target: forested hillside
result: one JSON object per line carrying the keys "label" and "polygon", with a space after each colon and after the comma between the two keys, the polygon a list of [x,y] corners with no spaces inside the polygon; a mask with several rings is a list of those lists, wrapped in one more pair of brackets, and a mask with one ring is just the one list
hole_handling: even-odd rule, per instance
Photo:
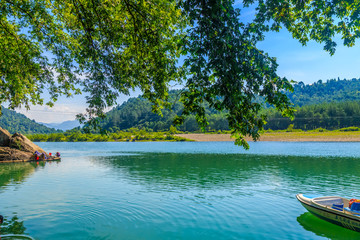
{"label": "forested hillside", "polygon": [[61,131],[53,129],[54,128],[49,128],[32,120],[31,120],[24,115],[8,109],[2,107],[2,114],[0,118],[0,127],[1,127],[7,130],[11,133],[14,134],[12,133],[18,132],[23,134],[42,133],[50,133],[61,132]]}
{"label": "forested hillside", "polygon": [[[171,110],[167,109],[163,109],[163,117],[156,114],[151,111],[152,104],[147,100],[141,97],[135,98],[131,98],[126,102],[107,113],[107,117],[105,121],[103,121],[102,127],[111,132],[127,129],[134,127],[141,129],[145,129],[149,131],[168,131],[176,114],[180,114],[183,109],[182,105],[178,100],[178,95],[179,91],[170,91],[170,100],[173,104]],[[228,124],[224,113],[220,113],[207,107],[206,110],[206,114],[210,117],[208,118],[209,124],[208,129],[228,130]],[[196,116],[189,116],[181,126],[178,126],[178,130],[185,131],[194,131],[199,130],[195,117]]]}
{"label": "forested hillside", "polygon": [[[348,80],[339,80],[332,79],[325,82],[320,81],[307,85],[301,82],[294,85],[294,93],[286,93],[296,107],[297,111],[293,122],[289,119],[283,117],[273,109],[269,109],[265,110],[268,115],[268,123],[265,128],[275,130],[286,129],[290,124],[294,124],[294,128],[300,128],[306,130],[320,127],[330,129],[334,129],[352,126],[360,126],[360,108],[360,79],[355,79]],[[179,91],[171,91],[170,96],[172,104],[172,111],[165,109],[162,117],[151,112],[151,103],[143,98],[132,98],[107,113],[107,118],[102,124],[103,127],[111,132],[127,129],[134,127],[154,131],[164,131],[168,130],[172,124],[173,118],[176,114],[180,114],[183,108],[178,99]],[[208,117],[209,125],[207,130],[229,130],[226,117],[226,113],[222,113],[206,108],[206,113]],[[194,116],[190,116],[186,120],[183,125],[177,127],[178,130],[185,131],[195,131],[199,129]]]}
{"label": "forested hillside", "polygon": [[337,79],[339,80],[334,79],[328,80],[325,83],[321,80],[310,85],[305,85],[302,81],[294,85],[294,93],[287,93],[287,95],[296,106],[300,106],[317,104],[322,103],[339,102],[360,100],[360,79],[354,78],[350,80],[345,79],[343,80]]}

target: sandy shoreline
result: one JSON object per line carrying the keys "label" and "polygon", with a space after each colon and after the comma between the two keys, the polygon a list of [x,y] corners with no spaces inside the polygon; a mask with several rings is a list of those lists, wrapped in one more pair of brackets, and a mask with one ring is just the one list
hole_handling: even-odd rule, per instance
{"label": "sandy shoreline", "polygon": [[[280,132],[282,133],[264,133],[261,137],[259,141],[282,141],[286,142],[290,141],[292,142],[297,141],[301,141],[324,142],[322,141],[329,142],[360,142],[360,132],[336,132],[314,133],[300,132],[302,133],[294,132],[284,132],[286,133]],[[192,140],[197,141],[235,141],[232,139],[230,134],[177,134],[175,135]],[[246,137],[246,141],[252,141],[252,138]]]}

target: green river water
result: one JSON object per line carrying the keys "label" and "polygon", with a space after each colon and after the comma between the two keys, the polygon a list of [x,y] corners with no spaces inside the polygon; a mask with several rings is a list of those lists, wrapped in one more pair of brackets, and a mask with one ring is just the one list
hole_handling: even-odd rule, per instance
{"label": "green river water", "polygon": [[338,195],[349,198],[360,197],[360,143],[283,143],[265,142],[251,143],[251,151],[245,151],[229,142],[145,142],[143,143],[38,143],[48,152],[60,151],[62,155],[62,162],[0,164],[0,214],[6,218],[0,230],[1,239],[178,239],[356,239],[360,239],[360,234],[321,220],[306,211],[296,199],[294,194],[301,193],[321,195]]}

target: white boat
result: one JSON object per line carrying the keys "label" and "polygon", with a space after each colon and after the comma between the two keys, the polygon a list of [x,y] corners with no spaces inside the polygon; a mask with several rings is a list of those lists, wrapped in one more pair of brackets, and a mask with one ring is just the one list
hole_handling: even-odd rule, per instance
{"label": "white boat", "polygon": [[310,195],[298,194],[297,193],[296,197],[305,208],[314,215],[322,219],[327,221],[349,229],[360,232],[360,208],[359,210],[360,203],[352,204],[350,209],[349,204],[350,200],[342,197],[336,196],[328,196],[318,197]]}

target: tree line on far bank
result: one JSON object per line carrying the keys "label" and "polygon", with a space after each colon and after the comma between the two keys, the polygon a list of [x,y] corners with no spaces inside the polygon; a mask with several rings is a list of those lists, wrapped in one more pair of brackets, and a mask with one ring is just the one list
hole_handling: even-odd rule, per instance
{"label": "tree line on far bank", "polygon": [[266,110],[268,117],[267,123],[264,129],[281,130],[287,129],[292,124],[294,129],[309,130],[313,130],[319,128],[327,129],[328,130],[332,130],[350,127],[360,127],[360,101],[348,101],[346,102],[339,102],[325,103],[313,105],[308,105],[301,107],[297,107],[294,116],[294,120],[291,121],[289,118],[282,117],[280,114],[273,109]]}
{"label": "tree line on far bank", "polygon": [[[291,125],[296,129],[300,129],[306,131],[313,130],[319,128],[330,130],[360,126],[360,101],[347,101],[345,102],[336,102],[307,105],[295,108],[294,119],[292,120],[283,116],[273,108],[269,108],[263,111],[267,116],[267,123],[264,130],[286,130]],[[116,125],[112,125],[110,120],[104,127],[107,131],[112,132],[134,128],[143,129],[150,132],[155,131],[168,131],[172,126],[172,116],[170,112],[162,118],[156,115],[152,115],[156,120],[143,116],[150,113],[146,111],[146,103],[139,104],[142,100],[138,98],[132,100],[129,105],[125,107],[126,111],[121,111],[117,118],[120,122]],[[205,130],[209,132],[225,131],[229,130],[226,117],[226,113],[211,113],[210,110],[207,114],[209,125]],[[176,127],[177,131],[187,132],[202,131],[195,120],[195,116],[189,116],[184,124]],[[136,107],[141,106],[143,110]],[[122,120],[119,119],[122,115]]]}
{"label": "tree line on far bank", "polygon": [[[287,94],[296,108],[293,121],[283,116],[273,108],[265,108],[263,113],[267,115],[267,123],[263,129],[283,130],[287,129],[291,123],[297,128],[305,130],[310,130],[318,128],[335,129],[354,126],[360,126],[360,116],[359,112],[360,100],[360,79],[354,79],[348,80],[332,79],[325,81],[320,80],[312,84],[305,84],[301,82],[294,85],[294,92]],[[172,102],[171,110],[163,109],[163,116],[159,116],[151,111],[152,105],[149,101],[141,97],[132,98],[107,113],[106,119],[102,121],[101,127],[111,132],[128,129],[133,127],[150,131],[168,131],[173,124],[174,117],[181,114],[183,107],[179,100],[180,91],[170,91],[170,102]],[[219,112],[205,105],[205,112],[209,125],[204,129],[208,131],[227,131],[229,128],[227,117],[227,112]],[[189,115],[182,125],[176,126],[177,130],[187,132],[197,131],[201,130],[197,123],[195,115]]]}

